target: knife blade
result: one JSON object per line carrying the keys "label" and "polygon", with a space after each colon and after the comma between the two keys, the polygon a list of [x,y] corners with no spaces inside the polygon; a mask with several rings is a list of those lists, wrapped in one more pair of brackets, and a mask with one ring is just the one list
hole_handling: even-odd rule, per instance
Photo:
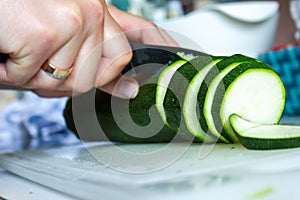
{"label": "knife blade", "polygon": [[[178,53],[185,55],[197,56],[204,55],[208,55],[202,52],[184,48],[179,47],[163,46],[154,45],[138,43],[130,42],[131,47],[133,55],[131,60],[128,65],[126,65],[121,74],[125,74],[130,71],[130,74],[139,75],[137,74],[144,73],[154,74],[159,71],[165,66],[171,62],[181,59]],[[0,53],[0,63],[5,63],[10,55]],[[151,64],[151,67],[147,67],[146,71],[143,67],[143,70],[137,70],[137,67],[141,66],[146,64]]]}

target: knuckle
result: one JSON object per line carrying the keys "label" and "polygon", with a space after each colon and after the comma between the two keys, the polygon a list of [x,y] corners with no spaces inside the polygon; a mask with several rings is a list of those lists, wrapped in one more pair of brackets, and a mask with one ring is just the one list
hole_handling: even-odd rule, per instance
{"label": "knuckle", "polygon": [[144,29],[145,28],[158,28],[158,26],[154,23],[148,20],[143,20]]}
{"label": "knuckle", "polygon": [[44,86],[43,86],[45,90],[54,91],[58,89],[59,88],[61,84],[59,83],[51,83],[51,84]]}
{"label": "knuckle", "polygon": [[61,19],[64,19],[65,23],[62,25],[66,26],[68,32],[69,31],[72,33],[80,31],[83,29],[84,23],[83,16],[80,7],[74,2],[72,3],[70,3],[66,9],[68,9],[64,12],[63,13],[63,17],[62,15]]}
{"label": "knuckle", "polygon": [[29,81],[25,78],[20,78],[16,79],[15,77],[11,77],[10,80],[14,82],[13,83],[12,85],[16,87],[22,87]]}
{"label": "knuckle", "polygon": [[[46,51],[49,47],[50,46],[55,42],[57,35],[56,37],[56,32],[53,30],[49,30],[49,27],[45,24],[41,24],[37,29],[35,33],[35,38],[39,38],[37,45],[38,51],[35,49],[28,50],[34,54],[34,52],[42,52]],[[36,48],[34,47],[32,46],[32,48]]]}
{"label": "knuckle", "polygon": [[79,84],[77,84],[75,85],[73,80],[69,80],[68,82],[64,84],[64,89],[68,91],[71,91],[72,93],[76,93],[80,94],[85,93],[89,91],[93,88],[93,84],[87,82]]}
{"label": "knuckle", "polygon": [[75,92],[81,94],[85,93],[91,90],[93,88],[91,87],[81,87],[77,89],[76,88]]}
{"label": "knuckle", "polygon": [[130,52],[127,52],[118,59],[118,62],[121,67],[123,67],[127,65],[131,60],[133,55],[132,51],[128,51]]}
{"label": "knuckle", "polygon": [[87,11],[89,15],[90,19],[90,20],[100,22],[104,21],[104,17],[105,13],[104,15],[105,11],[104,8],[98,0],[97,1],[93,0],[95,1],[91,1],[87,2],[86,7],[87,5]]}
{"label": "knuckle", "polygon": [[77,93],[81,93],[79,94],[85,93],[89,91],[93,88],[93,86],[89,84],[83,84],[73,89],[74,92]]}

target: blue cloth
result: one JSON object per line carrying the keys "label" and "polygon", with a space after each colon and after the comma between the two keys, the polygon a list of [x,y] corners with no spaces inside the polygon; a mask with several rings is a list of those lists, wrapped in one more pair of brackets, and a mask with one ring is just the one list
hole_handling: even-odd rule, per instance
{"label": "blue cloth", "polygon": [[271,51],[264,54],[258,57],[258,59],[272,66],[272,67],[277,73],[281,78],[286,89],[286,106],[283,114],[289,116],[300,115],[300,46],[294,46],[288,47],[275,51]]}
{"label": "blue cloth", "polygon": [[67,128],[63,116],[63,111],[67,98],[42,98],[30,92],[24,92],[22,98],[18,99],[6,104],[0,111],[0,151],[6,148],[16,148],[12,150],[31,149],[44,146],[48,146],[56,144],[65,144],[74,142],[77,140],[73,133],[71,133]]}

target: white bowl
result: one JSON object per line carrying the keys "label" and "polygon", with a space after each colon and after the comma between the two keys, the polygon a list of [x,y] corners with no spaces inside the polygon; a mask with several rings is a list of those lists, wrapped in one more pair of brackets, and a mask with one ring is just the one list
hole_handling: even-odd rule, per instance
{"label": "white bowl", "polygon": [[279,6],[278,2],[272,1],[249,1],[247,2],[237,2],[213,4],[198,10],[196,10],[187,15],[173,19],[164,21],[156,22],[159,26],[167,30],[178,42],[181,46],[195,49],[195,45],[193,46],[183,37],[178,37],[179,33],[185,36],[190,40],[194,41],[201,49],[207,53],[214,55],[231,55],[237,53],[239,53],[254,57],[272,47],[278,23],[279,15]]}

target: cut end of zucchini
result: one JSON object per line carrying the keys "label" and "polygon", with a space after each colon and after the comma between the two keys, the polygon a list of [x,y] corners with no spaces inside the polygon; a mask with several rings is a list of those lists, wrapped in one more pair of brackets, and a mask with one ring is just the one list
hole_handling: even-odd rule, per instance
{"label": "cut end of zucchini", "polygon": [[[100,91],[96,93],[96,112],[99,123],[105,135],[113,141],[124,142],[158,142],[171,141],[176,135],[181,135],[180,139],[185,139],[208,143],[221,142],[229,143],[234,142],[239,142],[247,148],[260,150],[265,149],[278,149],[300,147],[300,127],[296,127],[280,125],[274,125],[280,120],[285,104],[285,89],[280,78],[270,66],[251,58],[239,54],[227,57],[203,56],[194,57],[189,55],[185,55],[178,53],[180,59],[169,64],[151,79],[154,83],[142,85],[138,96],[128,102],[111,96]],[[68,103],[64,113],[69,128],[76,132],[75,122],[72,115],[72,104]],[[152,130],[149,124],[157,128],[159,123],[162,129]],[[116,100],[117,104],[111,105],[112,99]],[[157,131],[157,135],[149,135]],[[125,125],[131,129],[124,129]]]}
{"label": "cut end of zucchini", "polygon": [[175,72],[183,65],[188,61],[185,60],[179,60],[171,64],[162,71],[159,77],[157,86],[156,104],[155,102],[158,111],[162,119],[167,126],[168,124],[166,119],[166,115],[164,109],[163,104],[168,87],[171,79]]}
{"label": "cut end of zucchini", "polygon": [[235,132],[239,140],[242,145],[249,149],[258,150],[269,150],[282,149],[295,148],[300,147],[300,126],[296,126],[273,124],[260,124],[246,120],[236,114],[232,114],[229,118],[231,125]]}
{"label": "cut end of zucchini", "polygon": [[267,124],[271,124],[278,123],[281,117],[284,108],[285,102],[285,90],[282,83],[280,79],[273,70],[267,69],[257,68],[255,63],[251,63],[253,66],[253,68],[248,70],[243,73],[239,74],[238,76],[230,85],[226,90],[220,111],[220,116],[225,130],[227,134],[237,142],[237,138],[235,137],[232,129],[229,122],[229,118],[231,114],[235,113],[252,121],[255,122]]}

